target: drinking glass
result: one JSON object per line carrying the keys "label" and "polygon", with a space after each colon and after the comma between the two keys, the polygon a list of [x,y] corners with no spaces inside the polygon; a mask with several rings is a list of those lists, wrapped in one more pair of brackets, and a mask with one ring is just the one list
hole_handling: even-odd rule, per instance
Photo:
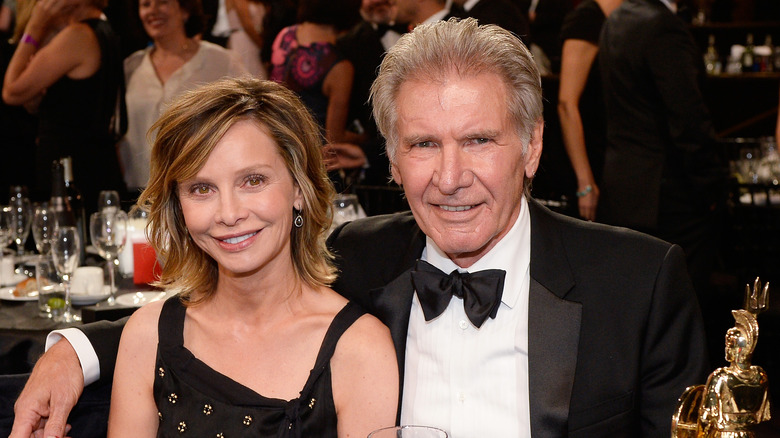
{"label": "drinking glass", "polygon": [[115,304],[115,286],[116,264],[119,253],[122,251],[127,239],[127,224],[128,218],[126,213],[119,209],[103,209],[105,210],[94,213],[90,216],[90,234],[93,246],[97,249],[100,255],[107,260],[109,266],[110,296],[107,302],[110,306]]}
{"label": "drinking glass", "polygon": [[113,190],[107,190],[99,192],[98,203],[98,211],[101,211],[105,209],[116,209],[120,208],[120,198],[118,192]]}
{"label": "drinking glass", "polygon": [[61,315],[55,319],[60,322],[70,322],[80,320],[78,316],[71,313],[71,300],[70,293],[72,276],[79,264],[82,241],[81,243],[78,230],[75,226],[57,226],[52,236],[51,247],[52,257],[58,274],[64,285],[64,296],[63,311]]}
{"label": "drinking glass", "polygon": [[35,206],[32,225],[32,232],[36,247],[39,253],[44,256],[49,255],[51,247],[51,240],[55,225],[55,215],[48,208],[48,203],[44,202],[36,205]]}
{"label": "drinking glass", "polygon": [[[13,222],[13,217],[12,208],[5,206],[0,206],[0,267],[4,266],[5,248],[12,243],[14,239],[15,229]],[[2,271],[0,271],[0,285],[3,285],[7,283],[11,283],[13,279],[13,266],[10,267],[11,274],[11,278],[5,278]]]}
{"label": "drinking glass", "polygon": [[447,438],[448,434],[444,431],[440,429],[432,427],[407,425],[408,426],[401,426],[391,427],[375,430],[368,435],[368,438]]}
{"label": "drinking glass", "polygon": [[17,248],[17,256],[23,256],[25,243],[29,235],[30,231],[33,212],[29,198],[27,196],[27,187],[19,185],[15,185],[11,187],[11,195],[9,205],[12,209],[15,232],[14,240]]}
{"label": "drinking glass", "polygon": [[333,219],[331,229],[332,229],[343,223],[355,220],[365,216],[357,196],[353,194],[338,194],[333,202]]}
{"label": "drinking glass", "polygon": [[41,255],[36,259],[35,268],[35,276],[38,293],[38,299],[39,315],[43,317],[58,319],[62,318],[65,308],[66,299],[64,286],[61,281],[55,265],[52,256]]}

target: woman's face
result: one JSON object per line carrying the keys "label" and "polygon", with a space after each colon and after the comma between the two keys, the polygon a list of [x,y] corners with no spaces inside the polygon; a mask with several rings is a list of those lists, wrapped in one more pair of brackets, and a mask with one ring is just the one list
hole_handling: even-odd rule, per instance
{"label": "woman's face", "polygon": [[145,30],[151,39],[156,40],[165,36],[177,33],[185,34],[185,24],[189,16],[187,12],[183,10],[177,0],[140,0],[139,5],[139,15]]}
{"label": "woman's face", "polygon": [[217,262],[220,275],[245,276],[260,272],[281,272],[292,267],[290,240],[292,225],[292,209],[301,207],[303,198],[273,140],[255,121],[242,120],[233,125],[219,142],[195,177],[178,183],[178,195],[187,228],[194,242]]}

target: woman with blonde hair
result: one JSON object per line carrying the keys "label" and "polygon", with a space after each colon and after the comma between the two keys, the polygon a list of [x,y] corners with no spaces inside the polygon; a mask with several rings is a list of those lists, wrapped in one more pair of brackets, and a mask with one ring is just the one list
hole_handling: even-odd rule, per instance
{"label": "woman with blonde hair", "polygon": [[164,265],[158,285],[181,293],[175,298],[144,306],[130,318],[122,334],[112,394],[109,436],[166,436],[188,431],[199,436],[274,436],[363,437],[373,430],[394,424],[398,397],[398,372],[394,348],[387,327],[328,287],[336,275],[324,240],[331,218],[332,190],[321,159],[319,129],[297,96],[282,86],[269,81],[236,79],[220,81],[193,91],[178,99],[153,127],[159,130],[153,147],[150,183],[138,201],[150,214],[148,234]]}

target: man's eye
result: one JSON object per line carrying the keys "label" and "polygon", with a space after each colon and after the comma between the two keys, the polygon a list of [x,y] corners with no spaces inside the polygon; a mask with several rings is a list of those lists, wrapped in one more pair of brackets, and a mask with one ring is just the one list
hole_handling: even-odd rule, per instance
{"label": "man's eye", "polygon": [[433,142],[431,141],[422,141],[424,142],[420,142],[413,145],[414,147],[425,148],[431,147],[433,146]]}
{"label": "man's eye", "polygon": [[480,137],[478,138],[474,138],[470,140],[472,143],[477,144],[486,144],[490,142],[491,140],[490,138]]}

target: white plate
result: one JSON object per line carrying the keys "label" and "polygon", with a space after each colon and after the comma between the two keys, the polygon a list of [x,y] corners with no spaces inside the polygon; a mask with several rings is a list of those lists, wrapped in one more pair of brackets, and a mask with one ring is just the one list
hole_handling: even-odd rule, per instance
{"label": "white plate", "polygon": [[14,287],[4,287],[0,289],[0,300],[13,301],[35,301],[38,299],[36,291],[34,294],[26,296],[18,297],[13,294]]}
{"label": "white plate", "polygon": [[118,296],[116,299],[116,303],[120,305],[132,307],[140,307],[151,302],[167,299],[169,297],[175,295],[175,292],[153,291],[148,291],[144,292],[128,293]]}
{"label": "white plate", "polygon": [[9,282],[4,279],[2,283],[3,283],[2,286],[15,286],[20,282],[30,277],[23,274],[17,273],[15,273],[12,277]]}
{"label": "white plate", "polygon": [[104,285],[102,292],[98,294],[91,295],[78,293],[78,291],[71,291],[71,303],[74,305],[89,305],[97,303],[106,299],[110,296],[110,285]]}

